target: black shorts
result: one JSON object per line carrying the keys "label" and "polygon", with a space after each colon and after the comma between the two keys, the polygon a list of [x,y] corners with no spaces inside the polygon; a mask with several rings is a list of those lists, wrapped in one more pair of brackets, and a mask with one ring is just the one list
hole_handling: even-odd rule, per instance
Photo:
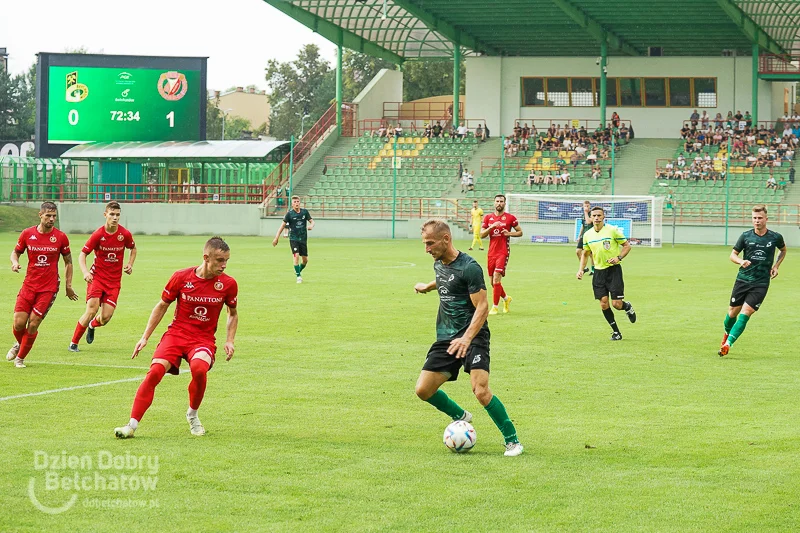
{"label": "black shorts", "polygon": [[592,283],[595,299],[599,300],[610,295],[612,300],[622,300],[624,297],[624,285],[622,269],[620,265],[616,265],[603,269],[595,269],[594,275],[592,279]]}
{"label": "black shorts", "polygon": [[579,249],[583,249],[584,242],[583,241],[583,236],[582,236],[578,239],[576,248]]}
{"label": "black shorts", "polygon": [[489,340],[476,338],[468,349],[466,356],[462,359],[456,359],[455,356],[448,354],[447,350],[450,344],[450,340],[437,341],[432,345],[426,357],[422,370],[434,372],[446,372],[450,374],[448,381],[456,381],[460,370],[463,367],[464,372],[469,373],[473,369],[479,369],[489,372],[490,367],[489,344]]}
{"label": "black shorts", "polygon": [[737,279],[735,282],[731,295],[730,304],[731,307],[737,307],[741,306],[745,303],[757,311],[764,300],[768,291],[769,286],[758,286],[754,287],[747,283]]}
{"label": "black shorts", "polygon": [[303,257],[308,257],[307,242],[301,241],[290,240],[289,242],[293,254],[297,254]]}

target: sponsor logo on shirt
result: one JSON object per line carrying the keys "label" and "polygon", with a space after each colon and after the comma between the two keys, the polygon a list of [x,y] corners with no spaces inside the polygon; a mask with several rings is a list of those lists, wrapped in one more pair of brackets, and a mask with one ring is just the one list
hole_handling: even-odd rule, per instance
{"label": "sponsor logo on shirt", "polygon": [[202,306],[198,306],[194,308],[194,311],[190,318],[204,322],[208,322],[210,320],[207,316],[208,312],[207,308]]}
{"label": "sponsor logo on shirt", "polygon": [[186,289],[194,289],[194,287],[192,283],[187,281],[184,287]]}
{"label": "sponsor logo on shirt", "polygon": [[220,297],[198,296],[194,296],[181,293],[182,300],[189,302],[196,303],[222,303],[224,299]]}
{"label": "sponsor logo on shirt", "polygon": [[37,240],[37,239],[36,235],[31,235],[29,238],[29,240]]}

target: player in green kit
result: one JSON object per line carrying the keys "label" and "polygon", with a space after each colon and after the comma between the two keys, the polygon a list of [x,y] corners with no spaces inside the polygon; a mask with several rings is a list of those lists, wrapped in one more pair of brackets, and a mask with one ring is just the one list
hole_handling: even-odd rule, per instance
{"label": "player in green kit", "polygon": [[[729,309],[724,321],[724,334],[718,355],[723,356],[728,354],[731,347],[744,330],[751,315],[759,309],[766,296],[771,280],[778,276],[778,270],[786,255],[787,249],[782,235],[767,228],[767,210],[765,206],[759,205],[752,208],[753,230],[748,230],[741,235],[734,246],[729,259],[740,266],[731,296]],[[773,263],[776,249],[780,251],[777,260]]]}
{"label": "player in green kit", "polygon": [[314,225],[314,221],[309,213],[306,209],[300,207],[300,200],[299,196],[292,196],[291,203],[291,208],[285,216],[272,243],[274,248],[278,243],[284,230],[288,228],[290,245],[293,255],[293,262],[297,283],[302,283],[301,271],[307,266],[308,261],[307,238],[307,232],[313,229]]}
{"label": "player in green kit", "polygon": [[453,419],[471,422],[472,414],[462,408],[451,399],[439,388],[447,381],[455,381],[461,368],[469,374],[473,392],[503,435],[505,442],[505,456],[519,456],[524,450],[518,439],[515,428],[499,398],[489,390],[489,348],[490,334],[487,321],[488,305],[486,290],[482,269],[472,257],[458,250],[453,246],[450,228],[444,221],[431,219],[422,226],[422,239],[427,251],[434,259],[435,279],[428,283],[417,283],[414,288],[417,294],[437,290],[440,300],[436,323],[437,339],[429,350],[415,389],[416,395]]}
{"label": "player in green kit", "polygon": [[615,309],[625,311],[631,323],[636,322],[636,314],[629,301],[624,301],[624,283],[621,264],[622,259],[629,254],[631,247],[627,239],[619,228],[604,223],[605,214],[603,207],[594,207],[589,211],[594,226],[583,233],[584,251],[577,274],[577,279],[582,280],[584,273],[584,269],[589,259],[593,259],[595,271],[592,284],[595,298],[599,300],[603,314],[613,331],[611,341],[622,340],[622,336],[609,303],[609,294],[611,298],[611,304]]}

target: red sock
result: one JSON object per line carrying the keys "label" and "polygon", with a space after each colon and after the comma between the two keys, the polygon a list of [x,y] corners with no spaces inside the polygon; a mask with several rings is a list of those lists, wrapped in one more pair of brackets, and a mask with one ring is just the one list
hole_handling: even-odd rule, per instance
{"label": "red sock", "polygon": [[155,387],[160,383],[166,372],[165,367],[159,363],[153,363],[145,378],[138,389],[135,397],[130,417],[140,422],[146,411],[152,403],[154,395]]}
{"label": "red sock", "polygon": [[97,318],[95,318],[90,322],[89,327],[93,328],[102,327],[102,323],[101,325],[97,320]]}
{"label": "red sock", "polygon": [[207,373],[211,366],[204,360],[195,357],[190,363],[192,378],[188,388],[189,394],[189,403],[190,409],[198,410],[203,399],[207,381]]}
{"label": "red sock", "polygon": [[15,338],[18,343],[21,343],[26,330],[25,329],[19,330],[17,330],[12,327],[12,332]]}
{"label": "red sock", "polygon": [[502,285],[500,284],[493,284],[493,303],[496,307],[499,303],[500,298],[502,290]]}
{"label": "red sock", "polygon": [[25,332],[20,343],[20,348],[17,356],[21,359],[25,359],[32,347],[38,334],[38,332],[32,335],[25,331]]}
{"label": "red sock", "polygon": [[498,284],[500,291],[500,296],[501,298],[505,298],[506,296],[506,294],[502,284]]}
{"label": "red sock", "polygon": [[78,344],[85,332],[88,327],[82,325],[78,322],[74,331],[72,339],[72,344]]}

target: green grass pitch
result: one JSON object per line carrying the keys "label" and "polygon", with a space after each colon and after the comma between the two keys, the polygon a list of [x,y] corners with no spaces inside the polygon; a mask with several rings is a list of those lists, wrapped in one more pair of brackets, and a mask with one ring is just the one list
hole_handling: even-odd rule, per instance
{"label": "green grass pitch", "polygon": [[[231,237],[232,257],[227,271],[239,281],[240,324],[233,361],[218,358],[199,414],[209,434],[192,438],[185,420],[189,375],[165,376],[134,440],[116,441],[112,429],[128,420],[132,399],[171,312],[136,361],[129,357],[171,272],[199,262],[204,237],[138,237],[139,256],[132,277],[125,276],[118,312],[79,355],[65,350],[84,304],[60,297],[41,328],[26,370],[0,366],[0,484],[3,501],[0,531],[397,531],[788,531],[800,529],[800,372],[795,304],[800,261],[791,251],[765,302],[727,358],[717,357],[723,318],[736,271],[726,247],[635,248],[624,262],[626,293],[639,315],[635,325],[618,313],[624,341],[611,343],[609,328],[591,294],[590,278],[576,281],[577,261],[572,247],[514,246],[505,288],[514,298],[510,314],[490,317],[492,344],[491,388],[503,400],[526,449],[522,457],[505,459],[500,434],[472,395],[466,378],[444,386],[445,392],[474,414],[479,443],[468,455],[451,454],[441,442],[447,418],[414,396],[414,385],[434,333],[437,295],[415,295],[413,283],[432,280],[432,262],[419,241],[313,240],[310,266],[296,285],[287,242],[274,249],[268,239]],[[96,474],[157,477],[155,490],[66,490],[46,482]],[[11,346],[11,313],[22,277],[3,267],[0,278],[7,345]],[[157,469],[100,470],[100,457],[158,459]],[[42,454],[92,458],[91,468],[42,469]],[[48,515],[33,505],[30,491],[44,508],[58,508],[78,496],[70,510]],[[94,384],[99,386],[10,399],[6,397]],[[16,234],[0,234],[0,249],[11,251]],[[76,263],[85,235],[71,235]],[[85,284],[75,281],[79,293],[85,297]]]}

